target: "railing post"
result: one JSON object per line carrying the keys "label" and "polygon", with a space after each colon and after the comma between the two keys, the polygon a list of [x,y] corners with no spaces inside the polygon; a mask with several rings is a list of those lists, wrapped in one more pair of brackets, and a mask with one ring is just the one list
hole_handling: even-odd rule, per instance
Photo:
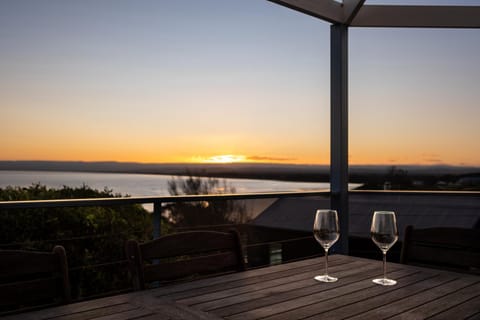
{"label": "railing post", "polygon": [[158,201],[154,201],[156,202],[153,202],[153,239],[158,239],[161,235],[161,223],[162,207],[162,203]]}

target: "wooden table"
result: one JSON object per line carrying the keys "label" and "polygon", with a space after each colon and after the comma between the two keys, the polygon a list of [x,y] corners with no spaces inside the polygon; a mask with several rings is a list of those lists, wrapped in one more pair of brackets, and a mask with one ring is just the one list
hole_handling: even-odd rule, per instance
{"label": "wooden table", "polygon": [[100,320],[114,319],[118,320],[127,319],[230,319],[234,320],[247,319],[399,319],[480,319],[480,277],[456,273],[388,263],[388,276],[398,281],[397,286],[383,287],[372,283],[372,279],[382,275],[382,262],[340,255],[333,255],[330,260],[330,274],[340,279],[334,283],[320,283],[313,280],[314,276],[323,272],[324,258],[317,258],[206,279],[166,286],[156,289],[82,302],[4,318],[9,319],[96,319]]}

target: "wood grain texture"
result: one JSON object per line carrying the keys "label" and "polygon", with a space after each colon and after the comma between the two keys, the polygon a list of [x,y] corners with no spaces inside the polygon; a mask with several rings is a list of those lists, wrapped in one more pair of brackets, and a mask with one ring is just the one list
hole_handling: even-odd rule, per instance
{"label": "wood grain texture", "polygon": [[416,229],[410,225],[406,227],[405,232],[401,256],[401,263],[423,266],[442,268],[449,270],[456,270],[476,274],[480,274],[480,231],[475,229],[451,228],[438,228]]}
{"label": "wood grain texture", "polygon": [[0,314],[10,312],[11,309],[17,312],[39,306],[67,303],[70,301],[70,289],[67,260],[65,250],[62,246],[55,246],[51,252],[42,252],[11,250],[0,250]]}
{"label": "wood grain texture", "polygon": [[480,276],[392,263],[388,263],[388,276],[398,281],[396,286],[385,287],[374,284],[371,280],[382,275],[382,262],[378,261],[339,255],[332,255],[329,272],[340,279],[334,283],[318,283],[312,277],[323,272],[324,257],[317,258],[186,282],[173,284],[150,290],[137,291],[127,294],[67,305],[6,318],[1,320],[64,319],[74,320],[81,319],[103,320],[110,319],[149,319],[208,320],[229,319],[233,320],[248,319],[354,319],[358,320],[363,319],[474,319],[480,317]]}
{"label": "wood grain texture", "polygon": [[432,28],[480,28],[480,7],[476,6],[445,6],[447,5],[435,6],[385,5],[364,5],[352,21],[351,26],[356,27],[393,27]]}
{"label": "wood grain texture", "polygon": [[228,232],[198,231],[183,232],[169,235],[144,243],[139,243],[133,239],[126,242],[125,251],[132,279],[134,290],[143,290],[147,288],[149,283],[160,281],[172,281],[181,279],[186,277],[192,279],[201,275],[239,271],[245,270],[244,256],[239,236],[235,229]]}

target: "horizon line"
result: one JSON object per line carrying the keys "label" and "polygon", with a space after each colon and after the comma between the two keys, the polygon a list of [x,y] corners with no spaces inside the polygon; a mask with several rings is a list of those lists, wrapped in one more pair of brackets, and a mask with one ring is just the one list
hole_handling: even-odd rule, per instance
{"label": "horizon line", "polygon": [[[279,166],[277,165],[288,166],[330,166],[330,163],[299,163],[277,162],[249,161],[227,162],[152,162],[130,161],[108,160],[14,160],[0,159],[0,163],[10,162],[17,163],[37,162],[38,163],[72,163],[95,164],[124,164],[147,165],[179,165],[208,166],[223,166],[246,165],[272,165]],[[480,164],[460,164],[438,163],[352,163],[348,166],[384,166],[395,167],[402,166],[407,167],[416,166],[439,167],[469,167],[480,168]]]}

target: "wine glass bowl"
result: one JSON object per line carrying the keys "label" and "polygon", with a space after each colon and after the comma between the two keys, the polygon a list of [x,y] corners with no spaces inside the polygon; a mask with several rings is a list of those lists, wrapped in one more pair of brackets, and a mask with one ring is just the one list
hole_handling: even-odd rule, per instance
{"label": "wine glass bowl", "polygon": [[391,211],[375,211],[373,217],[371,227],[371,238],[374,243],[379,247],[382,252],[383,256],[383,278],[380,278],[372,280],[374,283],[386,286],[395,285],[397,282],[394,280],[386,278],[386,254],[389,249],[393,246],[398,239],[398,232],[396,220],[395,213]]}
{"label": "wine glass bowl", "polygon": [[328,275],[328,251],[339,238],[339,232],[338,215],[335,210],[317,210],[316,212],[313,229],[313,233],[315,238],[325,250],[325,274],[317,276],[314,279],[321,282],[334,282],[338,280],[337,278]]}

